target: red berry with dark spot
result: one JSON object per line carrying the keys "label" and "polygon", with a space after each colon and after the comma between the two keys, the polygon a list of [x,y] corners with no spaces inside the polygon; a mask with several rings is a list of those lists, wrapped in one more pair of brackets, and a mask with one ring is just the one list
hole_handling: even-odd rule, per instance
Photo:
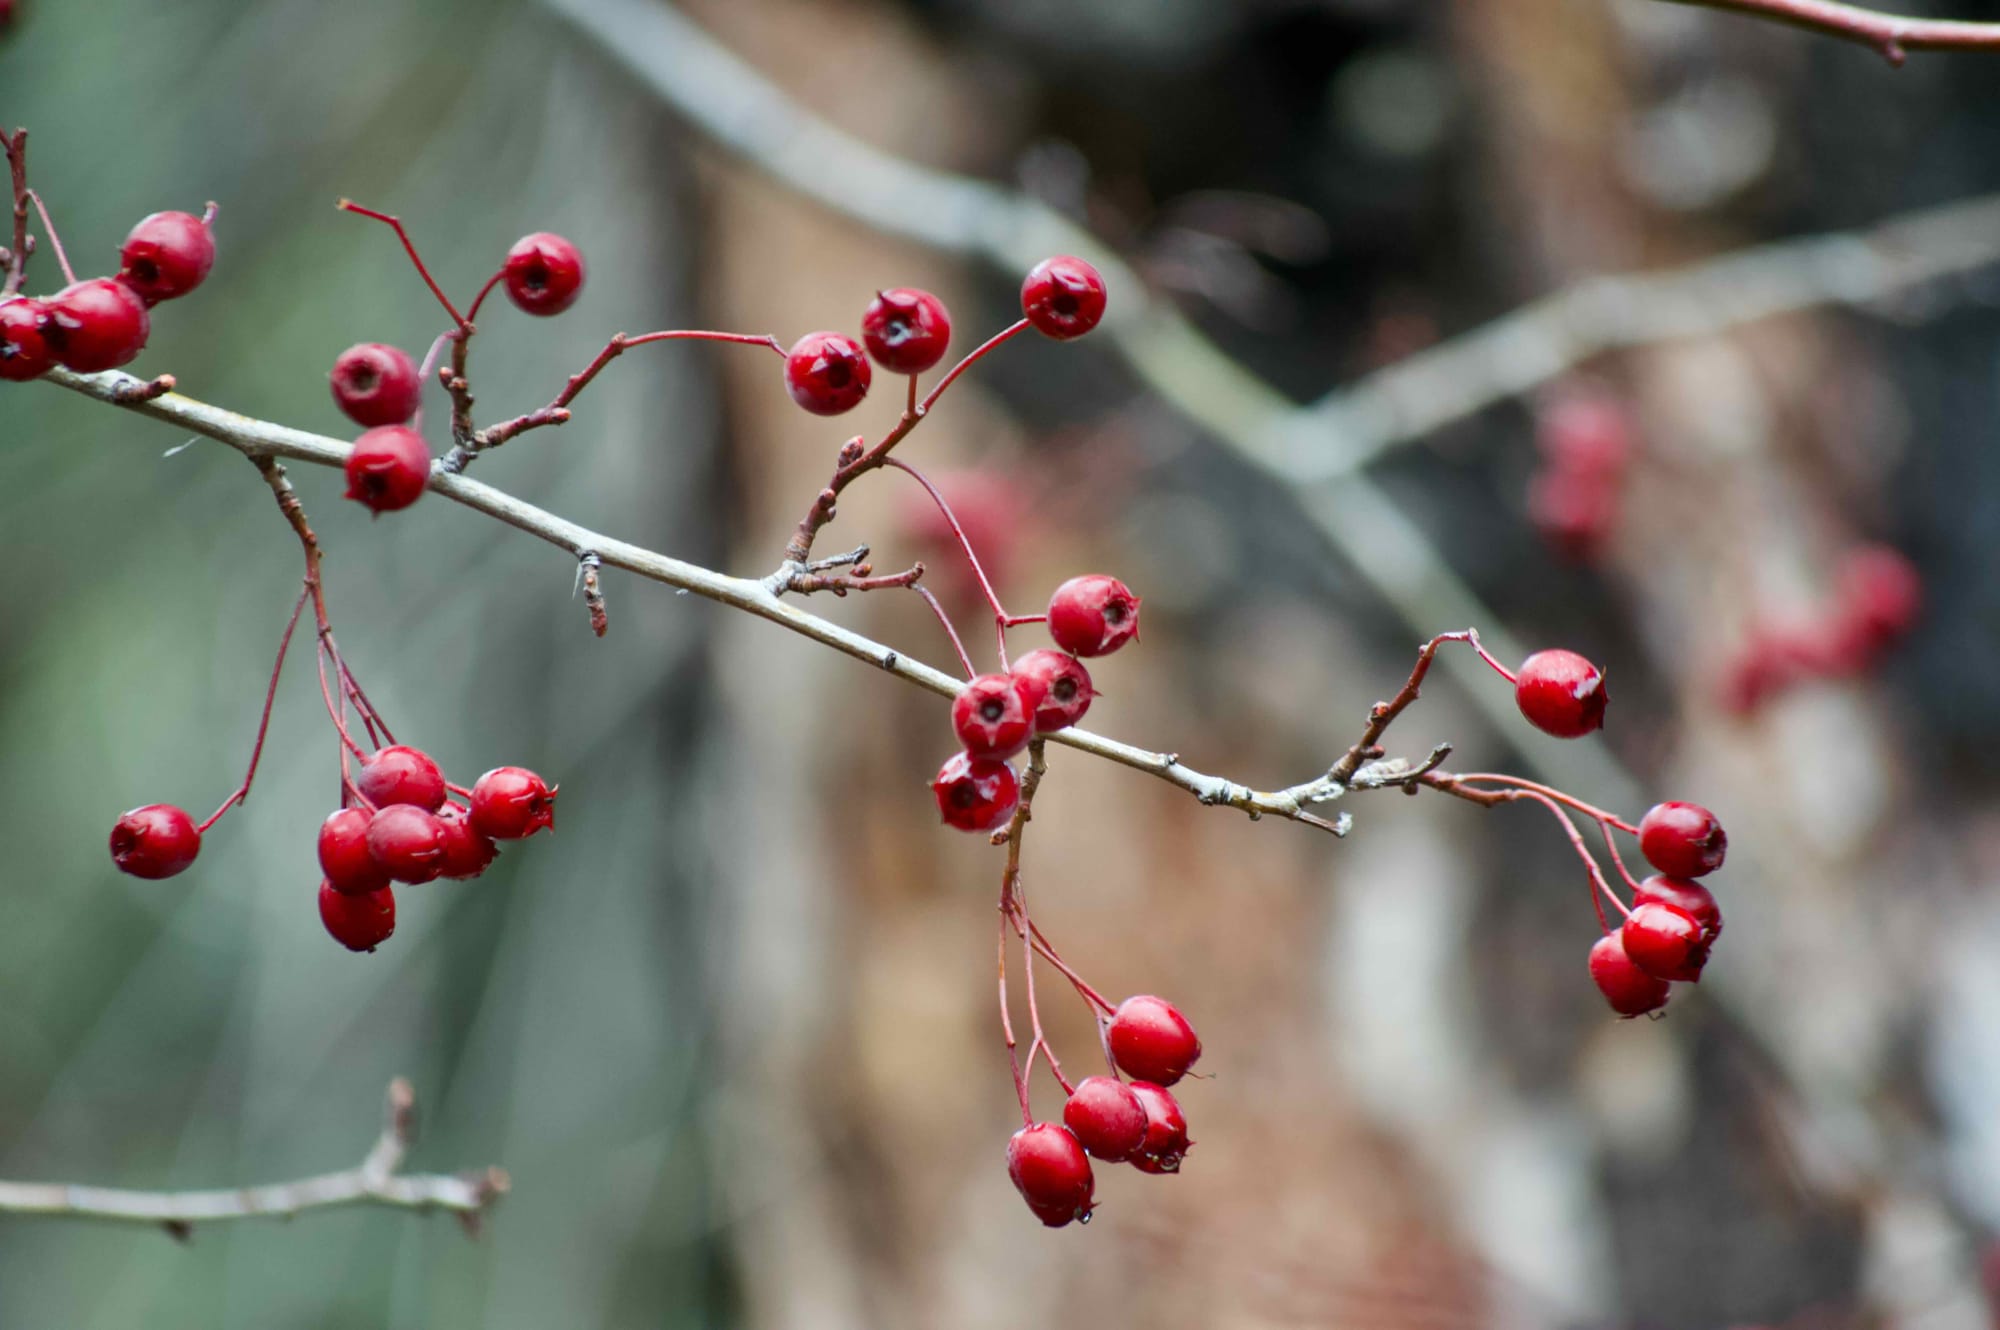
{"label": "red berry with dark spot", "polygon": [[1089,1155],[1107,1162],[1121,1162],[1135,1154],[1144,1142],[1149,1122],[1146,1109],[1132,1089],[1112,1076],[1096,1075],[1081,1080],[1065,1104],[1063,1121]]}
{"label": "red berry with dark spot", "polygon": [[1184,1157],[1193,1144],[1188,1138],[1188,1125],[1184,1114],[1175,1097],[1165,1087],[1146,1081],[1134,1081],[1129,1087],[1147,1113],[1148,1124],[1143,1142],[1128,1161],[1138,1170],[1151,1174],[1176,1174]]}
{"label": "red berry with dark spot", "polygon": [[346,497],[362,503],[376,513],[401,510],[415,503],[427,488],[431,473],[431,454],[422,437],[404,425],[390,425],[371,429],[358,438],[344,466],[348,485]]}
{"label": "red berry with dark spot", "polygon": [[102,278],[75,283],[47,301],[48,318],[42,332],[61,364],[77,372],[97,372],[122,366],[133,360],[145,346],[150,332],[150,319],[145,305],[138,295],[114,278]]}
{"label": "red berry with dark spot", "polygon": [[1652,902],[1669,905],[1689,915],[1700,926],[1703,943],[1712,945],[1722,931],[1723,921],[1719,907],[1712,893],[1703,885],[1694,881],[1666,875],[1654,875],[1643,880],[1634,892],[1634,905]]}
{"label": "red berry with dark spot", "polygon": [[1034,727],[1037,734],[1049,734],[1082,721],[1095,695],[1088,671],[1078,659],[1064,652],[1043,648],[1030,652],[1014,662],[1012,672],[1016,678],[1024,682],[1038,699],[1034,714]]}
{"label": "red berry with dark spot", "polygon": [[553,826],[553,812],[559,787],[550,787],[537,773],[518,767],[503,767],[486,772],[473,787],[470,816],[471,824],[480,834],[495,840],[522,839]]}
{"label": "red berry with dark spot", "polygon": [[1076,1219],[1087,1223],[1094,1192],[1094,1177],[1087,1156],[1074,1135],[1062,1125],[1044,1122],[1022,1128],[1009,1139],[1006,1155],[1009,1176],[1037,1217],[1048,1227],[1061,1227]]}
{"label": "red berry with dark spot", "polygon": [[943,301],[929,292],[908,288],[895,288],[878,292],[865,311],[860,328],[868,351],[875,361],[891,372],[913,375],[932,368],[942,359],[950,341],[951,321]]}
{"label": "red berry with dark spot", "polygon": [[1177,1082],[1199,1058],[1203,1047],[1192,1026],[1171,1004],[1155,996],[1143,995],[1127,998],[1113,1014],[1106,1032],[1111,1052],[1119,1068],[1136,1079],[1168,1087]]}
{"label": "red berry with dark spot", "polygon": [[402,424],[416,414],[422,390],[417,367],[402,349],[377,342],[354,345],[341,353],[328,376],[333,397],[340,410],[356,423],[370,427]]}
{"label": "red berry with dark spot", "polygon": [[1717,817],[1706,808],[1689,802],[1669,801],[1654,806],[1642,817],[1638,830],[1642,853],[1655,868],[1672,877],[1691,878],[1703,876],[1721,867],[1726,856],[1727,836]]}
{"label": "red berry with dark spot", "polygon": [[1019,790],[1018,779],[1012,767],[1003,761],[971,757],[961,751],[948,759],[932,783],[932,788],[943,822],[958,829],[970,832],[991,832],[1005,826],[1012,816],[1018,802]]}
{"label": "red berry with dark spot", "polygon": [[478,877],[497,857],[497,847],[492,840],[478,831],[471,823],[469,809],[450,802],[436,812],[443,831],[444,860],[441,876],[451,879],[462,880]]}
{"label": "red berry with dark spot", "polygon": [[1568,650],[1554,649],[1535,653],[1522,663],[1516,678],[1516,702],[1523,715],[1538,728],[1557,737],[1575,738],[1601,728],[1608,699],[1602,673],[1584,657]]}
{"label": "red berry with dark spot", "polygon": [[211,230],[200,219],[184,212],[167,211],[150,214],[132,228],[121,249],[121,268],[118,278],[149,306],[184,295],[197,288],[210,272],[216,254]]}
{"label": "red berry with dark spot", "polygon": [[324,820],[318,834],[317,850],[325,881],[337,891],[349,894],[367,894],[385,888],[390,880],[388,873],[369,853],[367,835],[373,816],[368,810],[358,807],[347,807],[335,811]]}
{"label": "red berry with dark spot", "polygon": [[1103,278],[1091,264],[1069,255],[1049,258],[1033,267],[1022,284],[1021,299],[1024,316],[1038,331],[1055,340],[1068,340],[1087,334],[1100,322],[1106,307],[1107,294]]}
{"label": "red berry with dark spot", "polygon": [[971,680],[958,695],[952,707],[952,724],[966,752],[976,758],[1004,759],[1024,749],[1031,737],[1036,705],[1033,686],[1009,674],[987,674]]}
{"label": "red berry with dark spot", "polygon": [[0,381],[27,381],[38,377],[56,362],[55,352],[44,334],[49,315],[47,304],[39,300],[20,298],[0,303]]}
{"label": "red berry with dark spot", "polygon": [[559,315],[576,301],[585,281],[585,268],[579,249],[564,237],[544,232],[522,237],[508,252],[504,266],[504,284],[511,300],[524,312],[541,317]]}
{"label": "red berry with dark spot", "polygon": [[318,898],[320,917],[329,935],[350,951],[370,952],[393,934],[395,923],[395,902],[392,889],[385,887],[370,893],[349,895],[338,891],[328,882],[322,882]]}
{"label": "red berry with dark spot", "polygon": [[199,852],[202,837],[189,814],[175,805],[155,804],[134,809],[119,817],[109,837],[109,849],[118,869],[128,874],[153,881],[177,875],[193,863]]}
{"label": "red berry with dark spot", "polygon": [[859,404],[866,397],[872,378],[872,368],[859,343],[838,332],[813,332],[798,340],[787,354],[784,373],[786,388],[797,405],[822,417],[842,414]]}
{"label": "red berry with dark spot", "polygon": [[364,758],[356,784],[363,796],[378,808],[394,804],[410,804],[435,813],[446,800],[446,781],[436,762],[420,750],[406,745],[392,745]]}
{"label": "red berry with dark spot", "polygon": [[1141,600],[1116,578],[1095,574],[1075,577],[1058,586],[1048,606],[1048,630],[1059,646],[1075,656],[1094,657],[1110,654],[1138,636]]}
{"label": "red berry with dark spot", "polygon": [[378,809],[367,828],[366,841],[370,854],[394,881],[412,884],[424,883],[437,879],[444,867],[444,829],[438,818],[428,810],[411,804],[395,804]]}
{"label": "red berry with dark spot", "polygon": [[1661,980],[1696,982],[1708,958],[1709,944],[1701,923],[1683,909],[1657,900],[1639,903],[1628,916],[1620,932],[1626,954],[1640,969]]}
{"label": "red berry with dark spot", "polygon": [[1589,956],[1589,971],[1592,979],[1614,1012],[1626,1018],[1647,1014],[1666,1005],[1670,994],[1669,983],[1644,971],[1629,956],[1619,932],[1602,936],[1592,947]]}

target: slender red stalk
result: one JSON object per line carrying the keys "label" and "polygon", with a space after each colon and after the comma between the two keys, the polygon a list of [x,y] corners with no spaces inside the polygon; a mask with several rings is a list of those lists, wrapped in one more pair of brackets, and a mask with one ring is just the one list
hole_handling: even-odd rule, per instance
{"label": "slender red stalk", "polygon": [[362,206],[344,198],[337,203],[338,208],[383,222],[394,230],[419,274],[461,331],[470,331],[470,320],[459,312],[430,273],[400,220],[395,216]]}
{"label": "slender red stalk", "polygon": [[1009,617],[989,579],[966,533],[947,502],[933,483],[919,470],[898,458],[885,459],[884,465],[900,470],[914,478],[926,491],[946,521],[964,554],[984,594],[996,617],[1004,626]]}
{"label": "slender red stalk", "polygon": [[506,268],[504,264],[483,285],[466,311],[467,323],[476,320],[484,300],[494,287],[505,278]]}
{"label": "slender red stalk", "polygon": [[26,189],[26,194],[33,204],[42,222],[44,231],[50,242],[67,284],[75,284],[77,279],[47,210],[39,194],[34,189]]}
{"label": "slender red stalk", "polygon": [[910,413],[920,419],[925,415],[954,381],[975,363],[998,347],[1030,326],[1027,319],[1023,318],[993,336],[969,353],[950,369]]}
{"label": "slender red stalk", "polygon": [[977,673],[948,615],[932,593],[921,585],[911,584],[910,588],[925,600],[943,627],[969,679],[977,677]]}
{"label": "slender red stalk", "polygon": [[246,774],[241,786],[221,804],[215,812],[197,827],[198,832],[205,833],[232,807],[245,801],[258,767],[267,734],[279,681],[293,635],[309,597],[309,590],[302,589],[281,636]]}

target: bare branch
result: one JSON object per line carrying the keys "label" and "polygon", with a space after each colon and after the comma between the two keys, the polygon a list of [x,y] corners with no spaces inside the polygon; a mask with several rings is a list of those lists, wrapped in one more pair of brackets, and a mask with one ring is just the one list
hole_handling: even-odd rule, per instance
{"label": "bare branch", "polygon": [[1833,0],[1669,0],[1669,2],[1742,14],[1824,34],[1874,49],[1893,66],[1901,66],[1909,51],[2000,51],[2000,24],[1964,21],[1915,19],[1886,14]]}

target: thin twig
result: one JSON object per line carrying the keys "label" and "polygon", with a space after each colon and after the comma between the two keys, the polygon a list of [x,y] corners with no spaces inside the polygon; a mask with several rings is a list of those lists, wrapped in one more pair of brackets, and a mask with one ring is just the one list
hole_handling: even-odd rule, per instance
{"label": "thin twig", "polygon": [[1893,66],[1901,66],[1911,50],[2000,52],[2000,23],[1905,18],[1830,0],[1669,0],[1674,3],[1738,13],[1824,34],[1874,49]]}

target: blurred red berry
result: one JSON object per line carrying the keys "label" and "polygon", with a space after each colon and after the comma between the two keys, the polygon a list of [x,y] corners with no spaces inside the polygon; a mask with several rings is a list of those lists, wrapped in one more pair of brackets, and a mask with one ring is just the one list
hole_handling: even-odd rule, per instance
{"label": "blurred red berry", "polygon": [[372,951],[393,934],[395,923],[395,900],[392,890],[386,887],[370,893],[351,895],[335,890],[330,883],[322,882],[318,896],[319,913],[326,931],[341,945],[354,952]]}
{"label": "blurred red berry", "polygon": [[1064,652],[1043,648],[1026,654],[1015,661],[1012,668],[1013,675],[1027,684],[1031,693],[1038,699],[1034,713],[1034,728],[1038,734],[1049,734],[1082,721],[1095,695],[1088,671],[1078,659]]}
{"label": "blurred red berry", "polygon": [[478,831],[471,823],[469,809],[454,803],[449,803],[438,809],[436,814],[443,832],[442,840],[443,858],[440,876],[457,880],[476,878],[494,861],[498,854],[497,847],[492,840]]}
{"label": "blurred red berry", "polygon": [[0,381],[26,381],[39,377],[56,362],[55,352],[44,334],[50,311],[43,301],[17,297],[0,303]]}
{"label": "blurred red berry", "polygon": [[446,801],[446,781],[436,762],[421,750],[405,745],[394,745],[382,749],[364,758],[356,784],[362,795],[379,809],[393,804],[410,804],[435,813]]}
{"label": "blurred red berry", "polygon": [[109,839],[110,852],[119,870],[144,879],[157,880],[177,875],[194,862],[199,852],[202,837],[189,814],[174,805],[156,804],[130,810],[117,819]]}
{"label": "blurred red berry", "polygon": [[422,436],[402,424],[373,428],[358,438],[344,466],[348,487],[345,497],[362,503],[376,513],[401,510],[414,504],[426,490],[431,476],[431,454]]}
{"label": "blurred red berry", "polygon": [[101,278],[72,284],[47,301],[48,317],[42,333],[61,364],[76,372],[97,372],[122,366],[133,360],[145,346],[150,332],[150,319],[145,305],[138,295],[114,278]]}
{"label": "blurred red berry", "polygon": [[960,751],[947,760],[932,783],[932,790],[943,821],[950,826],[969,832],[991,832],[1005,826],[1014,813],[1019,794],[1018,778],[1012,767],[1003,761],[971,757]]}
{"label": "blurred red berry", "polygon": [[1139,1148],[1128,1160],[1136,1169],[1151,1174],[1177,1174],[1184,1157],[1193,1144],[1188,1137],[1188,1125],[1183,1111],[1169,1090],[1152,1082],[1134,1080],[1129,1087],[1146,1112],[1148,1120],[1146,1134]]}
{"label": "blurred red berry", "polygon": [[377,342],[353,345],[339,355],[329,375],[332,396],[340,410],[356,423],[369,427],[403,424],[415,414],[422,395],[417,366],[402,349]]}
{"label": "blurred red berry", "polygon": [[117,277],[149,306],[187,294],[200,285],[212,268],[216,250],[211,232],[201,219],[184,212],[166,211],[149,214],[132,228],[121,249],[121,269]]}
{"label": "blurred red berry", "polygon": [[1615,932],[1599,938],[1592,947],[1589,956],[1589,971],[1592,979],[1614,1012],[1626,1019],[1646,1014],[1665,1006],[1670,996],[1670,985],[1640,968],[1628,955],[1621,935]]}
{"label": "blurred red berry", "polygon": [[1727,836],[1715,814],[1698,804],[1672,800],[1654,806],[1642,818],[1637,829],[1643,855],[1657,870],[1672,877],[1689,878],[1701,877],[1721,867],[1726,857]]}
{"label": "blurred red berry", "polygon": [[416,805],[394,804],[377,809],[365,834],[370,855],[394,881],[412,884],[434,881],[444,868],[443,826],[432,812]]}
{"label": "blurred red berry", "polygon": [[317,850],[325,881],[338,891],[349,894],[368,894],[387,886],[390,880],[388,873],[369,852],[367,837],[372,814],[361,807],[347,807],[335,811],[324,820],[318,833]]}
{"label": "blurred red berry", "polygon": [[520,767],[503,767],[486,772],[475,784],[472,795],[470,817],[473,828],[486,837],[496,840],[524,839],[541,830],[553,828],[553,814],[559,788],[550,786],[536,773]]}
{"label": "blurred red berry", "polygon": [[1712,945],[1722,932],[1723,920],[1719,907],[1712,893],[1699,882],[1662,874],[1648,877],[1639,884],[1634,893],[1634,904],[1659,903],[1671,906],[1690,916],[1700,928],[1703,943]]}
{"label": "blurred red berry", "polygon": [[1670,981],[1697,982],[1707,960],[1709,947],[1702,925],[1684,909],[1659,901],[1647,901],[1636,905],[1620,930],[1625,953],[1640,969],[1657,978]]}

